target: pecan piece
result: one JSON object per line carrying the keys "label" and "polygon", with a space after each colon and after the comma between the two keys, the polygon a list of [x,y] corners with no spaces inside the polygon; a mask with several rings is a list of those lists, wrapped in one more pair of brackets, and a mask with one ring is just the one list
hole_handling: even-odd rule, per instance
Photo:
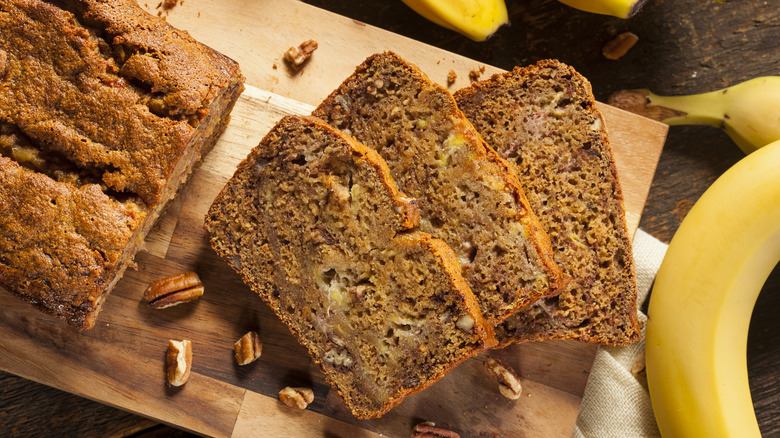
{"label": "pecan piece", "polygon": [[192,344],[190,340],[184,340],[180,341],[170,340],[166,358],[167,368],[167,378],[169,385],[178,387],[186,383],[190,376],[192,360]]}
{"label": "pecan piece", "polygon": [[487,358],[484,365],[489,374],[495,378],[498,381],[500,393],[507,398],[515,400],[521,396],[522,388],[519,379],[515,371],[510,366],[503,362],[492,358]]}
{"label": "pecan piece", "polygon": [[298,47],[291,47],[284,53],[284,60],[297,72],[318,47],[318,43],[314,40],[307,40],[299,45]]}
{"label": "pecan piece", "polygon": [[605,44],[602,50],[602,53],[604,57],[610,60],[617,60],[623,56],[635,45],[638,40],[638,36],[631,32],[625,32],[620,34]]}
{"label": "pecan piece", "polygon": [[314,397],[313,390],[309,388],[297,387],[295,388],[291,387],[287,387],[279,392],[279,398],[286,406],[304,410],[313,401]]}
{"label": "pecan piece", "polygon": [[161,279],[154,282],[147,288],[144,294],[144,298],[153,309],[161,309],[192,301],[203,295],[204,287],[196,272],[186,272]]}
{"label": "pecan piece", "polygon": [[262,350],[262,343],[257,332],[251,331],[247,333],[234,344],[235,358],[238,365],[246,365],[253,362],[261,356]]}
{"label": "pecan piece", "polygon": [[434,423],[430,422],[424,422],[416,425],[413,429],[411,436],[413,438],[460,438],[458,433],[445,429],[436,427]]}

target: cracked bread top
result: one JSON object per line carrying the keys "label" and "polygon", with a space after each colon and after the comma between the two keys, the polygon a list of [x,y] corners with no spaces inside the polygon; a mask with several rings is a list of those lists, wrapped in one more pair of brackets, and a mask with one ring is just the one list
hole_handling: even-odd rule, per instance
{"label": "cracked bread top", "polygon": [[148,205],[159,201],[168,176],[200,121],[207,115],[209,105],[222,90],[240,81],[237,64],[194,40],[186,33],[145,12],[133,0],[86,0],[74,1],[9,0],[0,7],[0,41],[2,84],[0,99],[0,122],[10,125],[25,136],[29,153],[54,156],[74,169],[67,174],[89,172],[108,190],[137,197]]}
{"label": "cracked bread top", "polygon": [[150,225],[145,225],[147,217],[154,218],[179,185],[180,175],[171,176],[210,147],[212,133],[219,130],[243,80],[236,62],[195,41],[188,34],[145,12],[133,0],[10,0],[0,3],[0,203],[4,215],[0,224],[0,284],[24,299],[80,328],[90,328],[104,295],[133,256]]}
{"label": "cracked bread top", "polygon": [[458,257],[464,277],[479,300],[481,310],[491,324],[496,324],[541,297],[555,294],[562,283],[561,271],[554,263],[549,241],[524,196],[513,169],[487,145],[457,107],[453,98],[446,90],[430,81],[421,71],[391,51],[371,56],[324,101],[313,113],[375,150],[386,160],[393,176],[402,191],[417,199],[421,217],[421,230],[447,242]]}
{"label": "cracked bread top", "polygon": [[381,416],[408,395],[429,386],[462,361],[494,343],[492,329],[482,317],[475,298],[460,275],[457,259],[446,243],[413,229],[420,221],[413,201],[398,191],[380,155],[316,118],[289,116],[280,121],[244,161],[211,206],[205,224],[215,250],[272,309],[306,347],[330,383],[336,388],[356,417],[365,418]]}
{"label": "cracked bread top", "polygon": [[458,104],[489,144],[515,166],[530,203],[551,238],[556,262],[573,279],[559,296],[542,300],[506,320],[497,330],[501,343],[550,339],[572,339],[614,345],[623,345],[639,339],[639,325],[637,317],[636,284],[631,244],[626,227],[622,193],[605,124],[595,105],[590,83],[570,66],[553,60],[544,60],[534,65],[496,76],[454,93]]}

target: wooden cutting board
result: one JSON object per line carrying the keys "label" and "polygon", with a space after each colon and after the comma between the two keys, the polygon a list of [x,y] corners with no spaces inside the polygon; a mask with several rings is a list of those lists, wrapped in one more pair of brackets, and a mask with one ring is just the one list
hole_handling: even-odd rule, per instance
{"label": "wooden cutting board", "polygon": [[[61,322],[50,319],[0,289],[0,369],[207,436],[341,436],[345,437],[408,436],[414,424],[426,420],[457,430],[463,436],[570,436],[597,347],[573,342],[549,342],[517,345],[483,354],[467,361],[428,390],[410,397],[381,419],[355,420],[290,333],[208,246],[202,223],[207,207],[247,153],[284,114],[307,114],[369,54],[392,49],[416,64],[434,80],[443,84],[450,69],[460,77],[451,90],[467,85],[468,72],[481,66],[474,61],[290,0],[266,0],[249,4],[243,0],[189,0],[169,11],[168,21],[239,61],[249,84],[233,112],[230,126],[147,240],[147,250],[137,255],[138,270],[129,270],[106,302],[95,328],[80,335]],[[636,229],[666,134],[666,126],[602,104],[625,194],[630,230]],[[151,310],[139,299],[150,281],[186,270],[198,271],[207,289],[200,301],[160,311]],[[165,385],[164,360],[168,339],[192,339],[194,346],[193,376],[184,387],[173,389]],[[521,374],[524,395],[515,402],[499,396],[496,384],[484,371],[482,363],[487,355],[503,359]],[[259,330],[264,345],[261,360],[242,368],[234,364],[232,349],[234,341],[250,329]],[[300,74],[288,71],[280,58],[286,49],[313,37],[321,46]],[[277,392],[285,386],[308,386],[314,388],[315,400],[306,411],[294,411],[277,402]],[[485,65],[485,75],[500,70]],[[155,13],[156,3],[144,5]]]}

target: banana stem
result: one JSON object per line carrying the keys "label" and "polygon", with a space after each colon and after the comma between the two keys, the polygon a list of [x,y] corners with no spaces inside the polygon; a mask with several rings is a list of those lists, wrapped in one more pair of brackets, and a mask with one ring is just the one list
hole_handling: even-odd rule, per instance
{"label": "banana stem", "polygon": [[648,104],[672,110],[677,113],[673,116],[665,118],[659,121],[672,125],[697,124],[705,124],[717,127],[722,127],[726,111],[727,101],[723,99],[723,90],[694,95],[680,96],[660,96],[648,91],[647,98]]}
{"label": "banana stem", "polygon": [[627,19],[637,14],[647,0],[559,0],[562,3],[577,9],[598,14],[614,16],[620,18]]}

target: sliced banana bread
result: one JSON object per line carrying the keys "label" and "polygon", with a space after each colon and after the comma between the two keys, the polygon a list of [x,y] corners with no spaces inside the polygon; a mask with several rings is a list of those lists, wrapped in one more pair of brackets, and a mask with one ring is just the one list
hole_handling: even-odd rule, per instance
{"label": "sliced banana bread", "polygon": [[546,60],[529,67],[498,75],[455,93],[459,106],[490,145],[515,166],[529,201],[552,240],[555,260],[568,275],[574,278],[560,295],[542,300],[506,320],[496,331],[501,343],[550,339],[573,339],[613,345],[623,345],[637,340],[640,336],[637,315],[636,284],[630,238],[626,228],[622,194],[605,125],[595,103],[589,82],[571,67],[556,61]]}
{"label": "sliced banana bread", "polygon": [[431,81],[416,67],[389,51],[370,57],[314,111],[314,115],[343,130],[376,151],[385,159],[401,191],[417,199],[421,218],[421,230],[445,241],[453,248],[461,264],[463,276],[479,300],[481,310],[491,324],[497,324],[511,314],[542,297],[555,293],[561,284],[561,272],[553,261],[549,240],[527,202],[510,165],[489,148],[459,110],[451,94]]}
{"label": "sliced banana bread", "polygon": [[316,118],[290,116],[279,122],[246,159],[212,205],[205,222],[213,247],[290,328],[321,368],[328,381],[336,388],[357,418],[379,417],[408,395],[429,386],[462,361],[494,343],[493,332],[479,312],[476,300],[461,276],[455,255],[445,243],[420,231],[408,231],[420,222],[413,201],[399,193],[382,158],[374,152]]}

